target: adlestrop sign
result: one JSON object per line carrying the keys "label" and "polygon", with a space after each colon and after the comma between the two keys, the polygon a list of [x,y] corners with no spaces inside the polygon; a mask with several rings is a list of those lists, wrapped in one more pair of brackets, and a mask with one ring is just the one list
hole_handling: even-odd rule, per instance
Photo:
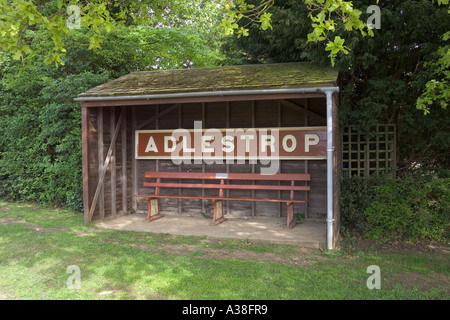
{"label": "adlestrop sign", "polygon": [[326,127],[298,127],[293,128],[260,128],[238,129],[198,129],[188,130],[184,129],[166,130],[136,130],[136,159],[167,159],[178,160],[182,159],[223,160],[250,160],[273,159],[283,160],[310,159],[326,159]]}

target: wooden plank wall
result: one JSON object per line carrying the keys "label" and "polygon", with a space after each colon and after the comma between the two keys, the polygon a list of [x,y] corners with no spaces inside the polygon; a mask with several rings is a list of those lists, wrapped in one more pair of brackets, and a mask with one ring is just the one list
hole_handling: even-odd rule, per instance
{"label": "wooden plank wall", "polygon": [[[311,98],[307,99],[216,102],[138,106],[95,107],[89,109],[89,161],[90,165],[89,192],[90,200],[94,197],[102,167],[121,111],[125,109],[123,123],[115,143],[110,164],[107,169],[102,188],[92,219],[104,219],[134,212],[146,212],[147,206],[146,200],[133,195],[151,192],[151,188],[142,188],[144,171],[169,171],[178,172],[183,171],[202,172],[260,172],[261,163],[252,164],[247,161],[245,164],[214,164],[196,163],[176,165],[170,160],[136,160],[134,154],[134,132],[138,129],[148,130],[159,129],[194,129],[194,121],[202,121],[204,128],[230,128],[320,126],[326,126],[326,116],[325,98]],[[326,160],[285,160],[280,162],[280,173],[310,173],[312,178],[310,183],[311,192],[298,195],[309,198],[309,205],[295,204],[294,212],[306,212],[309,219],[323,219],[326,214]],[[233,201],[224,204],[226,214],[241,216],[286,216],[286,204],[259,202]],[[188,215],[213,214],[212,201],[168,199],[161,199],[161,210],[166,214],[181,214]],[[183,189],[175,190],[163,190],[162,193],[194,194],[214,192],[214,190]],[[253,191],[256,196],[268,197],[289,196],[288,192],[270,191]],[[252,191],[243,191],[229,190],[229,195],[251,196]]]}
{"label": "wooden plank wall", "polygon": [[[132,208],[133,193],[132,184],[132,171],[131,166],[132,162],[131,133],[131,108],[124,108],[123,123],[119,131],[113,151],[100,192],[92,219],[93,220],[109,218],[129,213]],[[90,185],[90,199],[94,198],[94,194],[96,189],[103,166],[107,152],[110,146],[112,137],[117,124],[122,107],[100,107],[98,108],[89,108],[90,112],[90,122],[91,132],[89,142],[90,151],[89,155],[90,171],[89,183]]]}

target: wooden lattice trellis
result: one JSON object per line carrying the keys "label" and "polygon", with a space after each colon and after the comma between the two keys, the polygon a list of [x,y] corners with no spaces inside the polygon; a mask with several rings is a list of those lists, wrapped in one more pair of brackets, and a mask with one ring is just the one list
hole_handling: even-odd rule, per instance
{"label": "wooden lattice trellis", "polygon": [[381,173],[388,172],[395,167],[396,151],[396,127],[391,123],[386,125],[378,125],[370,129],[369,132],[360,132],[356,126],[344,126],[342,134],[342,145],[343,171],[351,175],[365,176],[375,174],[377,175]]}

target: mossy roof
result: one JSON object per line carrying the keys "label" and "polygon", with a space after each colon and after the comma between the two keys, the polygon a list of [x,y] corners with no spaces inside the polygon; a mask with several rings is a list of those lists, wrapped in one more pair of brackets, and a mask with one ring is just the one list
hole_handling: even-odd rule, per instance
{"label": "mossy roof", "polygon": [[281,64],[267,64],[185,69],[171,70],[134,72],[93,88],[79,95],[79,97],[101,97],[143,95],[200,92],[242,90],[275,89],[308,88],[336,86],[338,74],[338,70],[321,66],[315,63],[283,63]]}

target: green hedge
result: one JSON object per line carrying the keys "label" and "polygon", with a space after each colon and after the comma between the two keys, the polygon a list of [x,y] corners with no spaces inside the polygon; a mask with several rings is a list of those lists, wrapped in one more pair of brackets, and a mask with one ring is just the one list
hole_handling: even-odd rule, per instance
{"label": "green hedge", "polygon": [[[41,203],[47,205],[58,205],[78,211],[83,210],[82,195],[81,134],[81,110],[79,104],[73,101],[73,97],[93,86],[103,83],[108,80],[108,73],[95,74],[88,71],[77,75],[70,75],[55,79],[37,77],[21,86],[7,86],[8,78],[4,78],[0,82],[0,86],[5,89],[0,96],[4,98],[0,104],[0,133],[2,137],[0,151],[0,199],[17,201],[21,200]],[[33,84],[33,93],[22,93],[27,84]],[[18,78],[23,75],[19,73]]]}
{"label": "green hedge", "polygon": [[190,27],[176,28],[118,27],[104,36],[101,49],[94,51],[84,44],[89,44],[93,31],[89,29],[72,30],[68,41],[64,60],[65,64],[57,68],[44,62],[44,58],[53,47],[52,35],[44,28],[38,28],[26,31],[26,37],[33,51],[21,61],[13,60],[9,55],[0,60],[0,199],[4,200],[37,202],[43,205],[61,206],[82,212],[81,114],[80,104],[73,100],[78,94],[98,85],[131,72],[163,68],[181,68],[188,63],[197,67],[211,66],[219,55],[218,51],[209,40],[216,36],[207,37]]}
{"label": "green hedge", "polygon": [[343,233],[347,234],[365,237],[371,239],[397,239],[413,241],[420,239],[443,240],[448,239],[448,232],[450,228],[450,176],[447,171],[417,171],[400,178],[394,178],[388,175],[381,177],[343,177],[342,182],[341,214]]}
{"label": "green hedge", "polygon": [[365,216],[365,212],[375,198],[375,194],[374,187],[381,184],[385,177],[371,176],[367,177],[351,176],[343,176],[341,179],[341,196],[340,200],[341,214],[341,221],[342,231],[345,233],[349,233],[356,236],[363,236],[368,230],[367,220]]}

